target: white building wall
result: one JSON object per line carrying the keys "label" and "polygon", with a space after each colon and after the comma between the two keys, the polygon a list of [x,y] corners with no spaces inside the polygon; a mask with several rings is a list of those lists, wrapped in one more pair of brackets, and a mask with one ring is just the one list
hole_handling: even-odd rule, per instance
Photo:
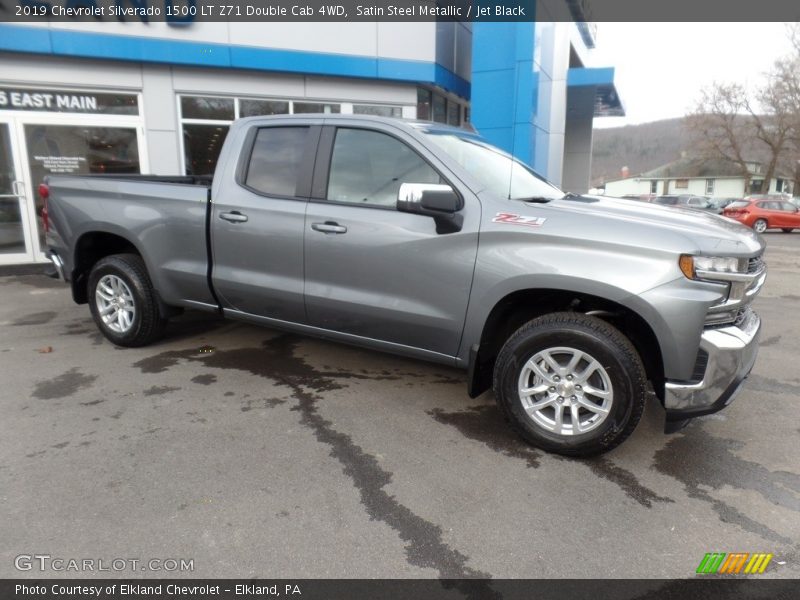
{"label": "white building wall", "polygon": [[567,75],[569,64],[570,30],[575,27],[573,23],[554,22],[537,22],[534,31],[534,75],[537,79],[538,93],[534,123],[534,167],[538,172],[546,174],[548,179],[557,185],[562,184],[566,125],[567,85]]}
{"label": "white building wall", "polygon": [[[650,193],[650,180],[639,179],[635,178],[629,178],[620,180],[607,182],[605,185],[605,195],[610,196],[619,197],[630,194],[646,194]],[[658,193],[661,194],[661,185],[659,182]]]}
{"label": "white building wall", "polygon": [[[703,196],[710,196],[716,198],[739,198],[747,195],[749,191],[745,190],[745,182],[743,177],[728,177],[726,178],[714,178],[714,190],[712,194],[706,194],[706,178],[692,178],[688,180],[688,187],[682,188],[676,187],[676,179],[665,180],[661,179],[657,180],[657,194],[661,195],[665,193],[674,195],[687,194]],[[629,178],[605,183],[605,194],[611,196],[620,196],[628,194],[649,194],[651,189],[650,184],[653,179],[641,178]],[[777,178],[774,178],[771,182],[769,193],[778,193],[776,190]],[[664,181],[668,183],[667,192],[664,191]]]}
{"label": "white building wall", "polygon": [[715,180],[713,197],[725,198],[742,197],[748,193],[745,191],[744,178],[721,178]]}

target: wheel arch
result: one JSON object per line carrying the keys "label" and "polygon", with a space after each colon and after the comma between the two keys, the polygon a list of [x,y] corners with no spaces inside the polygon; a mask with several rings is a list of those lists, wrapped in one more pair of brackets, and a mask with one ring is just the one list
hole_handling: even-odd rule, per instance
{"label": "wheel arch", "polygon": [[537,317],[554,312],[572,311],[595,316],[615,326],[630,340],[641,357],[646,372],[656,394],[663,400],[664,388],[664,367],[662,351],[657,336],[647,320],[636,311],[615,300],[611,300],[583,292],[553,288],[530,288],[511,292],[495,303],[484,322],[479,341],[470,347],[469,362],[468,393],[471,397],[475,397],[491,387],[492,375],[495,361],[505,341],[523,324]]}
{"label": "wheel arch", "polygon": [[80,305],[88,302],[87,289],[88,276],[95,264],[103,258],[117,254],[136,254],[144,259],[143,254],[133,241],[118,233],[99,229],[94,229],[84,232],[76,239],[73,250],[73,267],[71,275],[71,284],[73,300]]}

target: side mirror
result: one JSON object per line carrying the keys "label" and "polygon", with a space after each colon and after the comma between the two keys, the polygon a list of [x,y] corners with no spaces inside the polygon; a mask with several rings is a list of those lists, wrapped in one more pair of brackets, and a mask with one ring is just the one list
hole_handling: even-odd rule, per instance
{"label": "side mirror", "polygon": [[436,224],[437,233],[442,234],[460,231],[463,225],[463,215],[457,213],[464,207],[463,199],[448,185],[434,184],[403,183],[398,191],[397,211],[432,217]]}

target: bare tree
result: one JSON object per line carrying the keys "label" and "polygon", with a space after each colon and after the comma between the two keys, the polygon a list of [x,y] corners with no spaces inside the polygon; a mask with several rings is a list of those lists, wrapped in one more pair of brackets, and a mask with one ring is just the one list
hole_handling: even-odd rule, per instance
{"label": "bare tree", "polygon": [[745,151],[746,140],[753,136],[753,126],[743,115],[746,111],[747,98],[745,89],[738,84],[715,83],[711,86],[701,91],[701,95],[693,112],[686,116],[686,125],[694,140],[697,154],[704,158],[720,158],[728,161],[737,166],[741,176],[745,178],[745,190],[749,187],[751,172]]}
{"label": "bare tree", "polygon": [[760,193],[766,192],[779,166],[796,165],[800,147],[800,28],[794,27],[788,32],[796,50],[793,55],[777,60],[766,78],[766,84],[757,93],[751,93],[742,85],[735,83],[716,83],[702,91],[696,107],[686,118],[686,124],[694,139],[698,153],[703,157],[724,159],[734,164],[745,179],[745,190],[749,189],[752,173],[748,163],[760,162],[764,167]]}

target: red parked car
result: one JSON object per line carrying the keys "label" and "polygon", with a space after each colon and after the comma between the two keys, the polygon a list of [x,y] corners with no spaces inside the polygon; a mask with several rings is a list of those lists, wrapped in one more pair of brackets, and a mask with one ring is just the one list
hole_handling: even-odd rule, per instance
{"label": "red parked car", "polygon": [[722,211],[723,216],[736,220],[745,225],[753,228],[756,232],[761,233],[771,228],[778,228],[787,233],[796,228],[800,230],[800,211],[797,206],[787,200],[758,198],[746,198],[729,203]]}

